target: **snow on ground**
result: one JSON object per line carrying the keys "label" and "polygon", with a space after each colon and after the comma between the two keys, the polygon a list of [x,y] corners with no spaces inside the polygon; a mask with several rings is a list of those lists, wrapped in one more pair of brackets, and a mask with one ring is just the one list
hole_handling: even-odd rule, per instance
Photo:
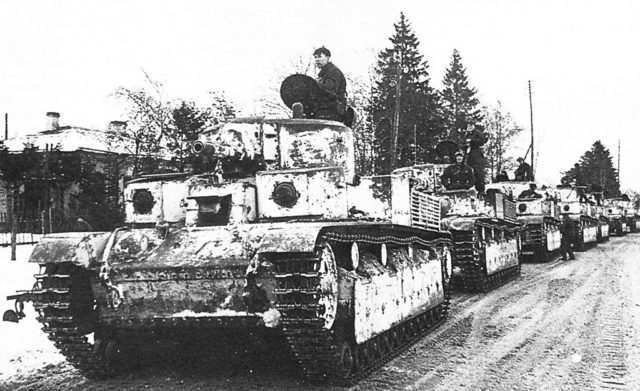
{"label": "snow on ground", "polygon": [[[41,330],[41,326],[36,319],[36,313],[31,304],[27,303],[24,311],[27,316],[18,323],[6,322],[0,322],[0,382],[14,376],[19,376],[34,369],[43,367],[47,364],[57,363],[65,359]],[[22,245],[17,247],[17,261],[10,261],[11,247],[0,247],[0,313],[10,309],[14,309],[14,302],[6,300],[6,296],[13,294],[17,291],[31,289],[35,281],[33,275],[38,273],[39,269],[38,264],[31,264],[27,262],[34,245]]]}

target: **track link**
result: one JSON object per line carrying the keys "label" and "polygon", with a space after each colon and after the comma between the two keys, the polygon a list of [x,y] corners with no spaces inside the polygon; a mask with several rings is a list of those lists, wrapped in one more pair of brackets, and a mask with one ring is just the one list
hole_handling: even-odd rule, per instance
{"label": "track link", "polygon": [[473,231],[455,231],[453,234],[457,264],[462,274],[454,280],[454,288],[462,291],[471,292],[488,292],[501,286],[520,275],[521,271],[521,264],[488,275],[486,266],[480,256],[479,243],[477,237]]}
{"label": "track link", "polygon": [[69,264],[45,264],[40,266],[45,272],[35,275],[36,281],[34,288],[31,292],[33,304],[39,315],[36,319],[43,325],[42,329],[47,333],[49,338],[74,367],[82,371],[85,376],[96,378],[106,377],[111,374],[112,368],[104,353],[105,344],[93,344],[89,342],[88,336],[93,331],[92,295],[89,277],[77,267]]}

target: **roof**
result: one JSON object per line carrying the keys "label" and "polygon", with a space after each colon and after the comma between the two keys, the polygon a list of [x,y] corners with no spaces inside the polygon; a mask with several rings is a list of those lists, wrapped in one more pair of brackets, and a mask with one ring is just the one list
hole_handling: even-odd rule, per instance
{"label": "roof", "polygon": [[54,130],[43,131],[35,134],[25,135],[5,140],[4,145],[12,152],[21,152],[27,144],[32,144],[42,150],[53,147],[59,146],[61,152],[68,152],[83,151],[103,153],[111,152],[116,153],[125,154],[129,153],[122,143],[110,142],[107,134],[103,131],[72,126],[64,126]]}

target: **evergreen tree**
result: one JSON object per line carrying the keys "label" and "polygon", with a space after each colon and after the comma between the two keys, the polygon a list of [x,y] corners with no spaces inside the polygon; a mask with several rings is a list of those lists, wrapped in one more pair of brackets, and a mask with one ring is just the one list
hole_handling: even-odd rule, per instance
{"label": "evergreen tree", "polygon": [[462,64],[461,57],[458,51],[454,49],[451,62],[446,72],[443,82],[444,87],[442,93],[444,119],[446,128],[446,138],[456,142],[461,145],[465,138],[461,131],[466,130],[469,125],[473,126],[481,123],[483,118],[479,105],[479,101],[476,96],[476,90],[469,85],[465,67]]}
{"label": "evergreen tree", "polygon": [[377,158],[375,172],[388,172],[397,167],[423,162],[432,158],[436,140],[435,136],[442,128],[439,97],[438,92],[429,85],[428,65],[418,50],[419,41],[411,30],[410,23],[401,12],[399,23],[394,24],[395,32],[390,39],[392,46],[379,53],[376,71],[377,79],[373,84],[370,116],[375,127]]}
{"label": "evergreen tree", "polygon": [[584,182],[590,190],[597,191],[602,190],[605,197],[614,197],[620,195],[620,186],[618,180],[618,174],[613,165],[612,157],[609,150],[598,140],[593,144],[591,149],[583,154],[578,163],[578,167],[574,167],[564,172],[567,177],[575,179],[577,175],[582,177],[579,179]]}

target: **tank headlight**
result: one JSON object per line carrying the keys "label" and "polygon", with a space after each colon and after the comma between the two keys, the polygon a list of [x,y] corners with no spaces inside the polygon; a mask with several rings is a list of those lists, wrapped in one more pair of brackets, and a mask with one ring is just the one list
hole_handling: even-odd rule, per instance
{"label": "tank headlight", "polygon": [[526,211],[527,209],[527,205],[523,203],[521,204],[519,204],[518,209],[520,213],[521,211],[521,213]]}
{"label": "tank headlight", "polygon": [[154,198],[152,194],[149,190],[145,189],[137,189],[134,193],[132,199],[134,211],[137,214],[150,214],[155,204]]}
{"label": "tank headlight", "polygon": [[570,207],[569,205],[565,205],[563,209],[565,210],[563,211],[569,211]]}
{"label": "tank headlight", "polygon": [[288,208],[290,208],[294,206],[299,198],[299,194],[296,190],[292,182],[281,182],[276,185],[274,189],[272,194],[272,198],[276,204]]}

